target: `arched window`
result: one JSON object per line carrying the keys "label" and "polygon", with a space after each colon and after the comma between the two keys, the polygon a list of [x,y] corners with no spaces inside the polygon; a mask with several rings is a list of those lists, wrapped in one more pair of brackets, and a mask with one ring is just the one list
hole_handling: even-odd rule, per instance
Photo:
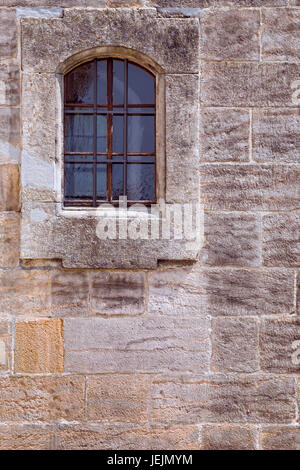
{"label": "arched window", "polygon": [[64,201],[66,206],[97,206],[104,202],[117,203],[120,196],[126,195],[129,203],[139,202],[150,203],[156,200],[155,163],[155,78],[152,73],[132,62],[125,59],[98,59],[82,64],[64,76]]}

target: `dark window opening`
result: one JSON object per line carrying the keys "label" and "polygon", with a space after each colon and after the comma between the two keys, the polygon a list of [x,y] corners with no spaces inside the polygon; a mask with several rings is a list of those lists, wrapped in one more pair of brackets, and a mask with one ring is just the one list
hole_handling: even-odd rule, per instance
{"label": "dark window opening", "polygon": [[97,206],[104,202],[117,203],[120,196],[127,196],[129,203],[139,202],[148,203],[155,203],[155,173],[155,77],[148,71],[130,61],[129,60],[111,59],[96,59],[80,66],[65,75],[64,132],[64,201],[66,206]]}

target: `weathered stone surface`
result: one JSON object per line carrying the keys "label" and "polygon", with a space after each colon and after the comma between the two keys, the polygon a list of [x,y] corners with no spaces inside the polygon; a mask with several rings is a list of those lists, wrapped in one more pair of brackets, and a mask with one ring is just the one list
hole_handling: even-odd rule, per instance
{"label": "weathered stone surface", "polygon": [[[132,9],[116,10],[88,10],[84,11],[76,10],[65,10],[63,19],[47,19],[40,21],[28,18],[22,20],[23,66],[25,71],[56,72],[57,65],[76,53],[99,46],[124,46],[141,52],[151,57],[167,71],[172,72],[198,73],[198,46],[199,34],[198,21],[194,19],[186,19],[179,22],[173,19],[164,19],[158,18],[155,10]],[[43,36],[43,41],[39,40]]]}
{"label": "weathered stone surface", "polygon": [[43,7],[45,8],[58,6],[61,7],[70,7],[77,6],[83,7],[87,6],[96,7],[100,7],[105,6],[106,0],[0,0],[0,5],[10,6],[17,7]]}
{"label": "weathered stone surface", "polygon": [[218,318],[213,320],[212,325],[212,348],[211,369],[218,372],[254,372],[259,370],[258,337],[258,323],[256,319],[246,318]]}
{"label": "weathered stone surface", "polygon": [[300,450],[300,426],[264,426],[262,432],[261,436],[262,448],[264,450]]}
{"label": "weathered stone surface", "polygon": [[19,170],[18,165],[14,164],[0,164],[0,211],[19,211]]}
{"label": "weathered stone surface", "polygon": [[[166,175],[166,186],[167,190],[166,199],[168,203],[186,203],[193,200],[197,201],[199,196],[199,127],[198,118],[199,112],[199,79],[198,75],[167,76],[166,80]],[[185,182],[184,186],[181,181]]]}
{"label": "weathered stone surface", "polygon": [[11,323],[8,321],[2,320],[4,321],[0,321],[0,372],[5,372],[9,371],[11,362]]}
{"label": "weathered stone surface", "polygon": [[19,266],[20,236],[20,218],[18,213],[9,212],[11,213],[0,213],[0,268],[13,268]]}
{"label": "weathered stone surface", "polygon": [[0,14],[0,55],[1,59],[6,58],[10,58],[16,56],[17,50],[17,37],[16,16],[14,10],[5,9],[1,9]]}
{"label": "weathered stone surface", "polygon": [[260,15],[258,10],[244,10],[228,9],[230,10],[202,11],[200,18],[201,44],[201,58],[208,60],[224,60],[228,59],[249,60],[259,60],[259,39]]}
{"label": "weathered stone surface", "polygon": [[88,450],[114,449],[119,450],[173,450],[186,450],[199,449],[199,432],[196,426],[165,427],[153,426],[148,427],[123,425],[118,424],[114,426],[112,425],[100,425],[70,426],[60,426],[56,435],[57,448],[61,450],[75,449]]}
{"label": "weathered stone surface", "polygon": [[200,254],[201,260],[207,265],[230,266],[256,266],[260,265],[260,255],[261,251],[260,242],[260,222],[258,216],[254,214],[210,212],[212,213],[205,213],[204,222],[204,226],[205,242]]}
{"label": "weathered stone surface", "polygon": [[96,377],[89,377],[87,389],[87,419],[92,422],[98,421],[135,422],[147,422],[147,417],[149,386],[149,377],[141,375],[133,375],[104,375]]}
{"label": "weathered stone surface", "polygon": [[25,424],[21,425],[2,424],[0,427],[0,450],[50,450],[53,446],[53,434],[51,426],[32,425]]}
{"label": "weathered stone surface", "polygon": [[107,0],[107,5],[110,7],[122,7],[139,6],[143,6],[144,2],[141,0]]}
{"label": "weathered stone surface", "polygon": [[[288,4],[288,0],[146,0],[147,4],[158,7],[168,7],[175,8],[181,10],[192,8],[204,8],[214,6],[218,7],[223,6],[247,6],[251,7],[268,6],[285,6]],[[12,0],[4,0],[7,1],[14,1]],[[297,0],[290,0],[293,1],[299,1]]]}
{"label": "weathered stone surface", "polygon": [[230,211],[247,210],[291,210],[300,208],[299,188],[300,166],[283,164],[281,165],[255,165],[251,164],[243,165],[224,165],[208,165],[201,165],[201,176],[202,202],[208,210],[226,210]]}
{"label": "weathered stone surface", "polygon": [[212,422],[220,423],[224,422],[257,423],[287,423],[295,420],[296,408],[296,395],[294,378],[278,377],[257,374],[245,375],[226,375],[219,374],[212,376],[190,376],[186,375],[178,376],[161,377],[153,380],[152,392],[151,415],[154,422],[173,423],[189,423]]}
{"label": "weathered stone surface", "polygon": [[106,315],[116,315],[121,314],[128,315],[132,315],[144,313],[145,309],[145,276],[143,273],[125,272],[111,272],[104,271],[100,272],[96,272],[91,275],[91,307],[94,313]]}
{"label": "weathered stone surface", "polygon": [[214,162],[245,161],[249,161],[249,139],[250,119],[249,112],[245,110],[231,109],[223,109],[203,108],[201,111],[201,116],[200,135],[201,161]]}
{"label": "weathered stone surface", "polygon": [[79,315],[85,316],[89,313],[88,309],[89,293],[89,284],[87,272],[65,270],[54,270],[51,274],[51,311],[53,316]]}
{"label": "weathered stone surface", "polygon": [[65,343],[65,372],[72,372],[77,371],[82,373],[87,372],[95,373],[100,372],[147,372],[189,370],[203,371],[208,369],[209,354],[208,321],[204,319],[194,318],[185,319],[165,318],[132,318],[113,318],[65,319],[64,323]]}
{"label": "weathered stone surface", "polygon": [[250,427],[237,425],[225,424],[227,425],[204,425],[202,428],[202,448],[206,450],[255,450],[255,443],[256,435],[255,430]]}
{"label": "weathered stone surface", "polygon": [[[263,226],[262,243],[263,264],[267,266],[288,266],[295,267],[300,266],[300,217],[297,213],[277,215],[270,214],[263,217]],[[291,188],[296,194],[297,183],[294,185],[291,181]]]}
{"label": "weathered stone surface", "polygon": [[253,149],[254,159],[260,162],[268,161],[279,162],[300,162],[300,139],[299,135],[300,117],[300,109],[288,109],[272,110],[268,109],[266,110],[258,110],[253,112]]}
{"label": "weathered stone surface", "polygon": [[58,319],[41,320],[26,322],[17,322],[15,329],[15,360],[14,365],[15,373],[60,373],[64,371],[64,352],[63,325],[62,321]]}
{"label": "weathered stone surface", "polygon": [[1,141],[0,152],[0,161],[10,161],[11,157],[7,151],[8,147],[6,144],[8,143],[14,146],[20,146],[20,110],[17,108],[0,108],[0,137]]}
{"label": "weathered stone surface", "polygon": [[13,270],[0,270],[0,313],[6,315],[37,315],[48,316],[50,311],[51,304],[50,293],[50,277],[48,272],[43,270],[27,270],[15,269]]}
{"label": "weathered stone surface", "polygon": [[202,68],[201,100],[203,105],[212,106],[294,106],[293,99],[292,83],[299,78],[300,70],[300,64],[277,64],[235,63],[213,63],[203,63]]}
{"label": "weathered stone surface", "polygon": [[71,376],[57,377],[53,376],[43,377],[0,377],[1,392],[0,399],[0,421],[5,422],[31,422],[42,421],[51,422],[65,419],[71,421],[83,419],[84,403],[84,377],[75,377]]}
{"label": "weathered stone surface", "polygon": [[288,314],[294,312],[294,272],[289,270],[271,269],[223,269],[206,268],[202,269],[197,267],[193,269],[176,269],[160,271],[149,274],[149,313],[164,315],[186,315],[203,316],[208,314],[214,316],[268,315],[284,313]]}
{"label": "weathered stone surface", "polygon": [[261,324],[260,329],[260,360],[262,370],[279,373],[287,373],[291,372],[298,373],[300,372],[300,362],[299,358],[300,354],[300,319],[294,318],[289,318],[285,319],[264,319]]}
{"label": "weathered stone surface", "polygon": [[20,100],[20,87],[19,66],[12,64],[6,65],[2,64],[4,65],[0,65],[0,105],[18,105]]}
{"label": "weathered stone surface", "polygon": [[300,60],[300,13],[298,9],[289,8],[284,10],[274,9],[263,10],[263,14],[262,19],[263,23],[262,38],[262,59],[265,61],[277,61]]}

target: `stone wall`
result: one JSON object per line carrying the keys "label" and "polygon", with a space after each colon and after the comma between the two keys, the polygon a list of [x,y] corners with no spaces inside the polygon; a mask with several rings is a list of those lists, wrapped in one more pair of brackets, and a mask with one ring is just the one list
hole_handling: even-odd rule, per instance
{"label": "stone wall", "polygon": [[[1,0],[0,5],[0,394],[0,449],[300,449],[299,399],[300,391],[300,367],[296,347],[300,338],[300,276],[300,219],[299,215],[300,147],[299,131],[300,121],[300,4],[298,0]],[[205,210],[205,243],[198,262],[193,264],[161,263],[157,270],[89,270],[63,269],[59,260],[21,261],[19,249],[20,200],[19,196],[20,134],[21,116],[27,109],[20,110],[20,80],[21,70],[20,29],[21,7],[32,7],[35,15],[48,14],[40,7],[88,8],[159,8],[159,15],[179,18],[190,16],[199,20],[200,35],[201,81],[201,194]]]}

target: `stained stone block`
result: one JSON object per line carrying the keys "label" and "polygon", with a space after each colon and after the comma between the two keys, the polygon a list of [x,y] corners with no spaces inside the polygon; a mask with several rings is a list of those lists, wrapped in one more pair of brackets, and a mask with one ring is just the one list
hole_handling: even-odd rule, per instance
{"label": "stained stone block", "polygon": [[288,318],[286,319],[264,319],[261,324],[260,331],[261,368],[266,371],[284,374],[287,373],[300,373],[300,319],[294,318]]}
{"label": "stained stone block", "polygon": [[87,395],[87,416],[89,421],[94,422],[98,421],[135,422],[147,422],[147,417],[149,386],[149,378],[145,375],[103,375],[101,376],[88,378]]}
{"label": "stained stone block", "polygon": [[150,57],[164,68],[169,73],[179,72],[183,70],[187,73],[198,73],[198,48],[199,34],[198,21],[194,19],[186,19],[179,22],[175,20],[158,18],[155,10],[140,9],[108,10],[65,10],[63,18],[38,20],[27,18],[22,20],[22,48],[23,56],[22,60],[24,71],[49,72],[55,72],[58,65],[74,54],[98,46],[123,46],[140,51]]}
{"label": "stained stone block", "polygon": [[300,205],[299,198],[299,190],[300,166],[283,164],[281,165],[224,165],[207,165],[201,165],[201,176],[202,200],[208,210],[217,210],[238,211],[249,210],[253,211],[258,210],[294,210],[299,209]]}
{"label": "stained stone block", "polygon": [[9,147],[17,147],[14,153],[18,155],[18,148],[20,145],[20,110],[17,108],[0,108],[0,162],[7,163],[13,160],[13,150],[15,149]]}
{"label": "stained stone block", "polygon": [[83,419],[84,403],[84,377],[65,376],[57,377],[53,376],[43,377],[18,377],[0,377],[1,394],[0,397],[0,422],[38,422],[36,421],[51,422],[64,420],[73,421]]}
{"label": "stained stone block", "polygon": [[300,162],[300,142],[299,138],[300,114],[299,109],[289,109],[269,110],[259,110],[253,112],[253,135],[254,159],[259,162],[264,162],[268,161],[277,162]]}
{"label": "stained stone block", "polygon": [[9,321],[5,320],[1,320],[0,323],[0,372],[7,372],[10,370],[11,362],[11,339],[12,341],[11,332],[11,324]]}
{"label": "stained stone block", "polygon": [[207,376],[187,375],[162,377],[154,379],[152,388],[151,417],[154,421],[166,424],[213,422],[218,423],[228,422],[237,423],[288,423],[294,421],[296,414],[296,395],[294,377],[289,378],[281,376],[277,377],[257,374],[245,375],[227,375],[217,374],[208,378]]}
{"label": "stained stone block", "polygon": [[228,424],[224,425],[204,425],[202,428],[202,447],[206,450],[255,450],[256,433],[254,429],[248,426],[243,426],[237,425]]}
{"label": "stained stone block", "polygon": [[24,315],[28,315],[48,316],[50,311],[51,304],[50,285],[50,276],[48,272],[43,270],[27,270],[16,269],[12,270],[0,270],[0,314],[17,316]]}
{"label": "stained stone block", "polygon": [[201,161],[206,162],[249,161],[249,144],[250,118],[248,110],[228,109],[223,109],[203,108],[201,111],[200,137]]}
{"label": "stained stone block", "polygon": [[18,165],[14,164],[0,164],[0,211],[19,211],[19,169]]}
{"label": "stained stone block", "polygon": [[0,105],[10,106],[11,105],[18,105],[20,101],[20,81],[19,66],[12,64],[4,65],[0,65]]}
{"label": "stained stone block", "polygon": [[120,372],[152,372],[172,370],[177,371],[189,369],[199,371],[207,370],[209,358],[209,322],[205,319],[145,318],[129,318],[101,318],[79,319],[65,319],[64,323],[65,345],[65,371],[70,372],[77,371],[81,373]]}
{"label": "stained stone block", "polygon": [[200,19],[201,43],[201,58],[208,60],[259,60],[259,41],[260,15],[258,10],[241,10],[230,9],[226,10],[206,11],[201,12]]}
{"label": "stained stone block", "polygon": [[49,450],[52,448],[53,434],[51,426],[46,426],[27,424],[18,425],[14,424],[2,424],[0,427],[0,450]]}
{"label": "stained stone block", "polygon": [[0,268],[14,268],[19,265],[20,249],[20,218],[18,213],[10,212],[12,213],[0,213]]}
{"label": "stained stone block", "polygon": [[14,355],[15,359],[14,366],[15,373],[60,373],[64,371],[64,352],[63,325],[61,320],[57,319],[42,320],[25,322],[17,322],[15,330],[15,351]]}
{"label": "stained stone block", "polygon": [[264,426],[262,430],[261,436],[262,448],[264,450],[300,450],[300,426],[296,426]]}
{"label": "stained stone block", "polygon": [[51,273],[51,309],[52,315],[62,317],[68,315],[78,315],[87,316],[88,314],[89,287],[88,276],[86,272],[62,270],[56,270]]}
{"label": "stained stone block", "polygon": [[182,450],[194,450],[199,449],[200,445],[199,440],[199,431],[197,426],[178,426],[169,428],[151,425],[146,427],[120,424],[113,425],[111,424],[75,425],[59,425],[56,435],[57,449],[62,450],[74,449],[83,450],[111,450],[112,448],[118,450],[163,450],[167,449]]}
{"label": "stained stone block", "polygon": [[202,70],[201,101],[204,106],[227,106],[231,107],[240,106],[256,106],[260,107],[265,106],[296,106],[293,102],[293,94],[292,83],[299,78],[300,72],[300,64],[282,64],[278,63],[268,64],[244,63],[235,63],[229,62],[215,63],[210,62],[202,64]]}
{"label": "stained stone block", "polygon": [[91,276],[91,307],[94,313],[108,315],[116,315],[121,314],[128,315],[132,315],[144,313],[145,309],[145,277],[143,273],[115,272],[105,272],[101,272],[93,273]]}
{"label": "stained stone block", "polygon": [[[263,217],[262,249],[263,259],[263,264],[266,266],[286,266],[295,267],[300,266],[300,240],[299,236],[300,232],[300,217],[296,212],[291,214],[270,214]],[[291,188],[297,188],[297,183],[291,183]]]}
{"label": "stained stone block", "polygon": [[0,12],[0,55],[1,59],[15,57],[17,53],[17,36],[16,15],[14,10],[5,9],[1,9]]}
{"label": "stained stone block", "polygon": [[212,362],[211,369],[220,372],[247,372],[251,373],[259,370],[258,337],[258,324],[256,319],[246,318],[218,318],[213,320],[212,325]]}
{"label": "stained stone block", "polygon": [[289,8],[284,10],[272,9],[263,10],[262,23],[263,21],[262,38],[262,59],[265,61],[296,61],[300,59],[300,36],[299,32],[300,28],[300,13],[298,9]]}

